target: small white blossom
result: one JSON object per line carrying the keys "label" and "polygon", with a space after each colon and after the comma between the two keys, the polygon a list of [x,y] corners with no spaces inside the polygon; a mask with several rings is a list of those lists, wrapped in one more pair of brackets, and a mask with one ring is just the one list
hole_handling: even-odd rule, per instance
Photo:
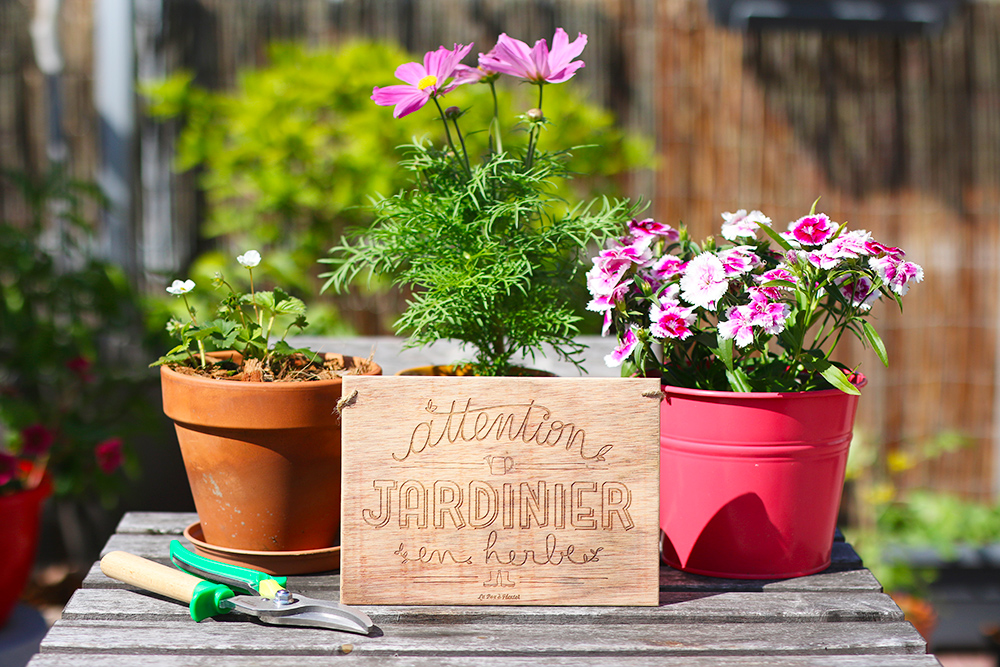
{"label": "small white blossom", "polygon": [[179,296],[191,292],[195,286],[195,282],[192,280],[180,281],[182,280],[175,280],[166,290],[168,293]]}
{"label": "small white blossom", "polygon": [[254,250],[249,250],[244,254],[237,257],[237,261],[243,266],[247,268],[254,268],[260,263],[261,257],[258,251]]}

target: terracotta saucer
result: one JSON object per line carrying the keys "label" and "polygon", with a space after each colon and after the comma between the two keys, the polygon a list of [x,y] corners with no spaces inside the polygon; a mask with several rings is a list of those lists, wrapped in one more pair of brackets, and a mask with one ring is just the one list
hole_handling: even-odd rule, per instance
{"label": "terracotta saucer", "polygon": [[340,546],[322,549],[301,551],[255,551],[234,549],[212,545],[204,541],[204,537],[200,522],[196,522],[184,529],[183,534],[193,545],[196,552],[203,556],[226,563],[254,568],[273,575],[286,575],[315,573],[340,568]]}

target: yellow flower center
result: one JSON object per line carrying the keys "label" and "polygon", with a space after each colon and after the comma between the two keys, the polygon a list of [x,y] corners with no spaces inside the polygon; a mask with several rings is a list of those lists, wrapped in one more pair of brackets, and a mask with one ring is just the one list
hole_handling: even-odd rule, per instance
{"label": "yellow flower center", "polygon": [[427,75],[419,80],[418,85],[419,90],[423,90],[429,87],[436,85],[438,80],[436,76],[432,75]]}

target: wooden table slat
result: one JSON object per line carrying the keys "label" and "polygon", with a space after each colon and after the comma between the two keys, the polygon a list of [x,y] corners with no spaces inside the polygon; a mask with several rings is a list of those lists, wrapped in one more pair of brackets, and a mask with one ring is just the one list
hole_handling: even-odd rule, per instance
{"label": "wooden table slat", "polygon": [[[544,624],[549,626],[598,622],[612,614],[616,622],[634,624],[679,623],[844,622],[901,622],[904,615],[887,596],[871,593],[731,593],[718,594],[662,593],[660,607],[538,607],[436,606],[422,607],[396,606],[360,606],[376,623],[452,625],[503,620],[512,624]],[[64,609],[62,618],[68,620],[172,621],[193,623],[184,604],[139,591],[84,589],[76,592]]]}
{"label": "wooden table slat", "polygon": [[73,652],[166,653],[170,654],[279,655],[328,655],[344,642],[352,643],[355,655],[401,656],[418,655],[462,656],[473,655],[511,656],[538,655],[622,656],[627,655],[739,655],[921,654],[925,652],[925,643],[910,623],[832,623],[622,624],[610,622],[559,626],[555,633],[550,626],[510,624],[504,620],[453,625],[385,623],[379,626],[383,635],[368,637],[320,629],[262,625],[230,615],[200,623],[168,623],[131,620],[127,625],[111,621],[62,621],[51,628],[41,648],[44,653]]}
{"label": "wooden table slat", "polygon": [[[345,657],[338,646],[335,651],[323,656],[267,656],[195,655],[129,654],[125,659],[120,653],[82,654],[51,653],[39,655],[31,663],[31,667],[121,667],[125,664],[147,667],[330,667],[333,657]],[[580,656],[520,656],[516,657],[482,656],[445,657],[441,656],[405,656],[393,662],[408,667],[578,667],[585,663]],[[939,661],[929,654],[917,655],[836,655],[782,656],[780,663],[781,667],[940,667]],[[616,656],[613,664],[620,667],[773,667],[777,664],[775,656]],[[387,664],[386,657],[357,655],[352,652],[350,659],[354,667],[381,667]],[[611,664],[603,657],[596,664],[606,665]]]}

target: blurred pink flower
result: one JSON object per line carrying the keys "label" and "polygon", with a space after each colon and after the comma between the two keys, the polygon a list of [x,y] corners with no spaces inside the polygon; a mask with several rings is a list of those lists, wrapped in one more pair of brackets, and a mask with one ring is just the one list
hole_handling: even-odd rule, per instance
{"label": "blurred pink flower", "polygon": [[119,468],[123,461],[122,446],[122,442],[120,438],[115,437],[102,442],[95,447],[94,452],[99,468],[106,474],[110,474]]}
{"label": "blurred pink flower", "polygon": [[569,42],[568,34],[561,28],[557,28],[553,38],[551,51],[544,39],[538,40],[533,47],[529,47],[526,43],[503,34],[499,36],[496,46],[491,52],[480,57],[480,66],[489,71],[520,77],[536,83],[561,83],[572,77],[578,69],[584,66],[584,61],[574,61],[582,52],[587,43],[587,36],[579,32],[574,42]]}
{"label": "blurred pink flower", "polygon": [[13,479],[18,473],[18,459],[14,456],[5,452],[0,452],[0,487],[2,487]]}
{"label": "blurred pink flower", "polygon": [[78,376],[84,383],[89,383],[94,380],[94,376],[90,371],[93,363],[85,357],[81,355],[71,359],[65,363],[66,368]]}
{"label": "blurred pink flower", "polygon": [[433,97],[440,97],[454,88],[457,84],[453,82],[449,84],[447,80],[453,76],[459,63],[470,51],[472,44],[467,45],[455,44],[453,49],[449,50],[442,46],[437,49],[426,53],[423,64],[414,62],[402,64],[395,70],[395,76],[406,83],[403,85],[394,85],[381,88],[375,86],[371,99],[377,104],[383,106],[395,106],[393,114],[394,118],[400,118],[421,108]]}
{"label": "blurred pink flower", "polygon": [[34,424],[25,428],[21,432],[22,442],[21,451],[23,455],[34,457],[43,456],[48,452],[55,440],[55,432],[40,424]]}

